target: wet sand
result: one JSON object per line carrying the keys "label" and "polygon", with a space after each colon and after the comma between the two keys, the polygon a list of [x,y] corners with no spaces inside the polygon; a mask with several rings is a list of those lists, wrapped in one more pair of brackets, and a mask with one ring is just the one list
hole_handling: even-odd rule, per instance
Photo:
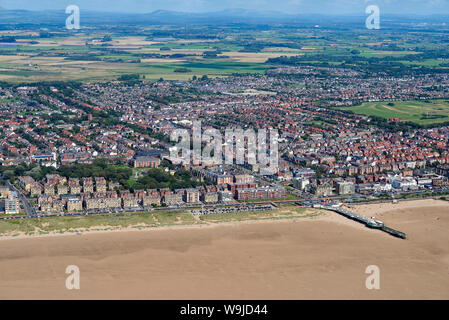
{"label": "wet sand", "polygon": [[[355,209],[366,215],[374,215],[388,225],[408,234],[409,240],[401,240],[379,231],[368,229],[333,213],[328,213],[327,217],[250,223],[231,223],[205,227],[99,233],[53,237],[0,240],[0,299],[261,299],[449,299],[449,202],[425,200],[404,203],[361,206]],[[67,265],[77,265],[81,272],[81,290],[67,290],[65,286]],[[370,265],[377,265],[380,269],[380,290],[367,290],[365,268]]]}

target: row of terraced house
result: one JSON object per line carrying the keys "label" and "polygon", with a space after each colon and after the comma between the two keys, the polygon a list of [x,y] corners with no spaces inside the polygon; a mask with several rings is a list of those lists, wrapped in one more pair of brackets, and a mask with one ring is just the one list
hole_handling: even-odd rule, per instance
{"label": "row of terraced house", "polygon": [[93,192],[103,193],[107,191],[115,190],[119,188],[119,183],[113,182],[107,183],[105,177],[99,177],[91,178],[91,177],[79,179],[73,178],[66,179],[66,178],[56,174],[48,174],[44,183],[39,183],[29,176],[18,177],[18,183],[21,188],[32,197],[37,197],[43,194],[46,195],[66,195],[64,194],[78,195],[84,193],[95,193]]}
{"label": "row of terraced house", "polygon": [[108,209],[122,209],[126,210],[135,209],[146,209],[164,204],[168,206],[187,204],[212,203],[232,201],[233,197],[232,193],[228,190],[218,190],[212,187],[177,189],[173,191],[167,188],[161,189],[135,190],[133,194],[128,190],[112,191],[88,193],[83,193],[80,195],[73,195],[69,194],[61,195],[56,195],[42,194],[37,199],[37,204],[41,211],[46,213],[67,211],[71,212]]}

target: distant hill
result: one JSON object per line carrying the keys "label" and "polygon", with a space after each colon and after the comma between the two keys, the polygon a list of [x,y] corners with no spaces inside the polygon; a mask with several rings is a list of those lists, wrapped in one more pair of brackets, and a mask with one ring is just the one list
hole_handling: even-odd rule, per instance
{"label": "distant hill", "polygon": [[[148,13],[131,13],[109,12],[81,11],[81,25],[89,26],[109,24],[118,25],[124,24],[131,25],[168,24],[174,25],[197,24],[208,24],[212,25],[233,23],[248,24],[262,24],[281,23],[303,25],[311,27],[316,25],[332,27],[338,27],[342,24],[351,25],[355,25],[360,27],[364,27],[364,15],[352,16],[330,16],[314,14],[288,14],[274,11],[252,10],[240,9],[236,8],[213,12],[202,13],[182,12],[163,10],[159,10]],[[67,15],[64,10],[33,11],[21,10],[9,10],[0,8],[2,14],[0,25],[39,25],[43,27],[51,26],[56,27],[64,27]],[[395,22],[399,25],[407,21],[443,23],[449,20],[448,16],[397,16],[384,15],[382,22],[391,23]]]}

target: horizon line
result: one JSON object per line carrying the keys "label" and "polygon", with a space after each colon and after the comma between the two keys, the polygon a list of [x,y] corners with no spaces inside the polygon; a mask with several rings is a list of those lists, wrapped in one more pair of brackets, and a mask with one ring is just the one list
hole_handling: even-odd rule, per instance
{"label": "horizon line", "polygon": [[[345,17],[354,17],[367,16],[363,13],[347,12],[349,13],[331,13],[333,12],[325,13],[312,12],[304,13],[299,12],[297,13],[290,13],[281,11],[271,10],[261,11],[250,9],[245,9],[235,7],[237,8],[232,8],[220,10],[206,11],[180,11],[165,9],[158,9],[146,12],[122,11],[116,11],[83,9],[83,12],[96,13],[103,13],[125,15],[144,15],[153,14],[157,12],[176,13],[197,14],[201,14],[205,15],[209,14],[224,13],[235,10],[241,10],[251,14],[259,14],[259,15],[276,13],[291,17],[296,16],[305,16],[309,15],[320,16]],[[409,17],[411,16],[418,17],[441,16],[449,16],[449,13],[401,13],[387,12],[382,15],[391,16]],[[65,12],[65,8],[36,10],[22,9],[11,9],[0,7],[0,11],[11,11],[32,12],[36,13],[51,12]]]}

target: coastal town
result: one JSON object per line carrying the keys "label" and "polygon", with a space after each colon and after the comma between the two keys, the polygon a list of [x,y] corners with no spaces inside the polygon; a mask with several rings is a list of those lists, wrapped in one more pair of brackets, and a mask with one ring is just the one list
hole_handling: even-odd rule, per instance
{"label": "coastal town", "polygon": [[[55,1],[3,0],[0,11],[0,300],[139,300],[143,311],[158,319],[185,319],[216,318],[287,319],[304,311],[302,300],[448,300],[449,288],[449,0],[283,0],[117,1],[81,0],[70,2]],[[118,308],[101,308],[102,317],[109,310],[117,316]]]}
{"label": "coastal town", "polygon": [[[449,95],[449,78],[447,74],[414,76],[367,78],[352,69],[312,67],[281,67],[264,74],[209,79],[205,77],[184,81],[128,81],[77,84],[65,83],[42,84],[33,86],[2,85],[0,89],[0,162],[3,185],[7,180],[10,185],[1,187],[3,213],[7,215],[145,211],[160,207],[178,208],[204,204],[234,204],[247,201],[300,200],[312,204],[332,198],[349,200],[388,199],[420,194],[445,197],[449,189],[449,126],[419,127],[398,117],[384,120],[347,111],[345,107],[381,101],[392,107],[398,101],[418,100],[430,103],[444,99]],[[246,160],[243,164],[205,164],[192,161],[179,163],[169,152],[174,143],[170,138],[172,131],[181,128],[191,131],[194,121],[201,121],[203,129],[274,129],[278,131],[279,160],[276,170],[269,175],[262,174],[263,168]],[[77,166],[101,166],[103,171],[71,169]]]}

